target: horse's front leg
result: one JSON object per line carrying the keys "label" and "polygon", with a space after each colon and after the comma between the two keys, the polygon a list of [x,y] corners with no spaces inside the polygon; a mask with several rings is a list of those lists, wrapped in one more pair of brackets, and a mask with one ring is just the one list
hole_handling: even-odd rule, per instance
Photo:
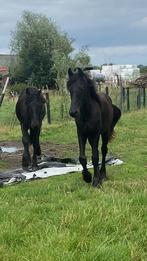
{"label": "horse's front leg", "polygon": [[101,184],[101,177],[99,167],[99,153],[98,149],[99,139],[100,135],[98,133],[97,135],[93,135],[89,137],[88,138],[90,144],[92,149],[92,162],[94,169],[94,174],[92,184],[93,187],[99,187]]}
{"label": "horse's front leg", "polygon": [[30,137],[28,133],[28,129],[22,124],[21,126],[22,134],[22,141],[24,148],[24,150],[22,158],[22,166],[24,169],[28,168],[28,167],[31,163],[31,159],[29,151],[30,139]]}
{"label": "horse's front leg", "polygon": [[40,156],[41,155],[41,151],[39,142],[40,128],[35,128],[30,130],[32,141],[33,146],[33,150],[32,165],[32,169],[35,170],[39,168],[37,164],[37,156]]}
{"label": "horse's front leg", "polygon": [[79,161],[83,168],[82,174],[83,178],[84,181],[88,183],[90,183],[92,179],[91,176],[90,172],[88,172],[87,165],[87,159],[85,153],[85,147],[87,139],[87,137],[78,133],[79,149],[80,150],[79,157]]}

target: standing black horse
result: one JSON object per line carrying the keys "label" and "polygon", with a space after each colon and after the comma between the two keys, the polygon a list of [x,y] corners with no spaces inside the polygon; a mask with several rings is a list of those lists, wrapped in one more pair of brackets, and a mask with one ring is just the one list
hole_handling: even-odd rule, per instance
{"label": "standing black horse", "polygon": [[[97,94],[95,88],[93,81],[78,67],[76,72],[72,72],[69,68],[68,73],[69,79],[67,83],[67,87],[70,93],[71,99],[71,105],[69,113],[75,120],[77,128],[78,139],[79,143],[79,149],[80,151],[79,160],[83,168],[83,179],[87,182],[91,182],[91,175],[87,169],[87,160],[85,154],[85,147],[87,138],[92,148],[92,161],[94,168],[94,175],[92,183],[93,186],[96,187],[101,185],[103,179],[106,179],[106,175],[105,160],[107,152],[107,145],[113,133],[114,127],[119,119],[121,115],[121,111],[113,104],[109,96],[103,93]],[[99,161],[99,156],[98,147],[100,134],[102,138],[102,145],[101,149],[102,153],[102,163],[100,171],[98,163]]]}
{"label": "standing black horse", "polygon": [[39,90],[35,87],[28,87],[24,90],[23,90],[18,99],[16,106],[16,114],[19,121],[20,121],[22,134],[22,140],[24,148],[24,151],[22,159],[22,167],[24,168],[28,168],[28,167],[31,163],[31,159],[29,151],[29,145],[33,144],[33,148],[32,167],[33,169],[37,169],[37,156],[41,156],[41,151],[39,142],[39,138],[43,117],[44,119],[45,113],[45,100],[41,92],[41,90]]}

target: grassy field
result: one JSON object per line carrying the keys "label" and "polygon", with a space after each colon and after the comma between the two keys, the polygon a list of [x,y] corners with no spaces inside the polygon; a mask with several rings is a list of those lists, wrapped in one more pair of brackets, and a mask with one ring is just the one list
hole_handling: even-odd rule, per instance
{"label": "grassy field", "polygon": [[[83,182],[80,173],[69,174],[64,176],[52,177],[45,180],[40,180],[32,182],[24,183],[15,186],[5,187],[0,189],[0,260],[5,261],[52,261],[56,260],[111,261],[143,261],[147,260],[147,134],[146,130],[147,122],[147,110],[142,110],[129,113],[123,115],[116,129],[116,137],[109,145],[109,153],[120,158],[124,161],[124,165],[107,167],[109,180],[103,184],[102,189],[93,189],[90,185]],[[41,142],[47,142],[67,144],[75,144],[77,141],[75,128],[73,120],[60,123],[55,122],[49,127],[45,121],[43,125],[41,137]],[[9,125],[3,123],[0,127],[0,140],[20,140],[20,130],[16,123],[13,128]],[[70,150],[64,154],[72,157]],[[77,157],[77,152],[73,155]],[[88,156],[90,151],[88,147]]]}

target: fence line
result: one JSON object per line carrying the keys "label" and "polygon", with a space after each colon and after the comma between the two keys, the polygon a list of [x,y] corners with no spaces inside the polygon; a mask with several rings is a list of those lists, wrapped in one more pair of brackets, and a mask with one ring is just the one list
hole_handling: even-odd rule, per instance
{"label": "fence line", "polygon": [[[119,88],[121,87],[105,86],[101,87],[103,86],[98,87],[98,91],[101,90],[102,92],[106,92],[111,98],[113,103],[119,107],[122,111],[123,112],[127,112],[138,109],[147,107],[147,92],[145,88],[135,88],[125,87]],[[61,121],[71,120],[71,117],[69,116],[70,98],[69,93],[65,93],[64,95],[59,94],[59,92],[51,91],[50,92],[50,112],[51,122],[54,123],[59,121],[63,122]],[[3,106],[1,106],[0,113],[0,124],[13,126],[14,125],[19,124],[15,116],[15,103],[17,102],[12,99],[5,97],[3,104]],[[47,122],[48,120],[47,115],[45,119]]]}
{"label": "fence line", "polygon": [[[111,86],[109,87],[107,86],[102,89],[102,87],[100,88],[101,92],[102,90],[112,98],[113,103],[117,105],[122,111],[123,112],[130,111],[144,107],[144,109],[147,105],[146,103],[147,97],[147,92],[145,88],[144,87],[136,88],[128,87],[130,86],[125,87],[121,86],[117,87],[113,87]],[[98,90],[99,92],[99,87]]]}

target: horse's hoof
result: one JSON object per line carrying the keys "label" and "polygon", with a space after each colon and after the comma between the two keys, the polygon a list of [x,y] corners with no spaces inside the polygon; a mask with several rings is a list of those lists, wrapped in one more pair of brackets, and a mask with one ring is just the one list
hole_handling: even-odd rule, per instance
{"label": "horse's hoof", "polygon": [[39,170],[39,166],[37,165],[32,165],[32,171],[36,171]]}
{"label": "horse's hoof", "polygon": [[108,179],[106,175],[106,171],[100,171],[100,179],[103,181],[107,181]]}
{"label": "horse's hoof", "polygon": [[99,180],[101,179],[93,179],[92,186],[95,188],[101,188],[102,184],[103,183]]}
{"label": "horse's hoof", "polygon": [[103,176],[102,179],[103,181],[107,181],[108,179],[108,177],[107,176]]}
{"label": "horse's hoof", "polygon": [[23,171],[29,171],[29,166],[22,166]]}
{"label": "horse's hoof", "polygon": [[88,171],[86,174],[82,173],[83,177],[83,180],[87,183],[91,183],[92,179],[92,177],[90,173]]}
{"label": "horse's hoof", "polygon": [[103,181],[107,181],[108,179],[108,178],[105,174],[101,176],[101,180]]}

